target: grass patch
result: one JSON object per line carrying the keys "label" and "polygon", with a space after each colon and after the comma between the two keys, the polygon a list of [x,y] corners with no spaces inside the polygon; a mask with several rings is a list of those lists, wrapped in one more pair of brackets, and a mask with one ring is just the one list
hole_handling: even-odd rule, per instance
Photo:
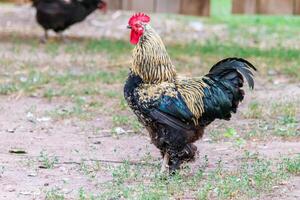
{"label": "grass patch", "polygon": [[233,0],[211,0],[211,16],[229,16],[231,15],[232,1]]}
{"label": "grass patch", "polygon": [[[259,74],[263,75],[267,75],[269,70],[274,70],[279,73],[287,75],[292,78],[297,79],[300,77],[300,70],[297,70],[300,65],[300,50],[294,49],[289,49],[282,47],[278,47],[270,49],[263,49],[256,47],[242,46],[244,45],[228,42],[209,41],[203,44],[200,44],[196,42],[192,43],[172,45],[168,46],[168,50],[173,60],[180,62],[181,63],[176,68],[180,70],[182,67],[187,65],[186,62],[190,62],[193,58],[198,57],[203,59],[203,63],[207,65],[205,69],[201,72],[206,74],[210,66],[211,66],[221,59],[228,57],[241,57],[249,60],[253,64],[257,67]],[[201,63],[196,63],[192,65],[192,69],[197,65],[204,65]],[[183,62],[180,61],[184,58]]]}
{"label": "grass patch", "polygon": [[208,41],[207,43],[201,44],[195,42],[187,44],[180,44],[172,46],[169,46],[169,51],[171,55],[175,57],[179,55],[187,55],[191,56],[202,55],[212,55],[226,57],[240,57],[247,58],[251,57],[268,58],[278,59],[282,60],[299,59],[300,57],[300,50],[292,49],[287,49],[280,47],[269,49],[262,49],[255,47],[244,47],[239,44],[230,43],[226,44],[215,41]]}
{"label": "grass patch", "polygon": [[66,106],[62,106],[55,109],[47,112],[47,115],[49,115],[54,118],[60,118],[62,119],[75,117],[79,118],[83,120],[88,118],[92,116],[93,112],[91,112],[95,109],[99,109],[97,108],[102,107],[102,104],[100,102],[96,101],[92,101],[88,102],[84,97],[76,96],[72,98],[73,104],[74,105]]}
{"label": "grass patch", "polygon": [[133,129],[133,131],[137,132],[141,130],[143,126],[140,123],[135,116],[129,115],[131,116],[123,115],[113,115],[112,118],[112,122],[114,127],[121,126],[128,126]]}
{"label": "grass patch", "polygon": [[248,110],[246,111],[245,116],[248,118],[254,118],[258,119],[262,117],[263,113],[263,109],[261,104],[257,101],[254,101],[250,102],[248,106]]}
{"label": "grass patch", "polygon": [[64,200],[65,198],[64,194],[58,189],[56,188],[54,188],[46,192],[46,196],[45,199],[48,200]]}
{"label": "grass patch", "polygon": [[296,175],[300,175],[300,155],[297,156],[293,158],[284,158],[281,164],[282,169],[286,170],[289,173]]}
{"label": "grass patch", "polygon": [[226,16],[217,17],[219,16],[214,16],[208,19],[206,22],[211,23],[220,23],[228,25],[231,28],[240,28],[248,26],[266,27],[271,28],[282,28],[295,29],[293,28],[299,29],[300,23],[300,18],[297,16],[281,16],[261,15],[230,15]]}
{"label": "grass patch", "polygon": [[55,164],[59,163],[58,162],[58,158],[56,156],[52,157],[54,156],[49,156],[47,152],[45,151],[41,151],[38,159],[41,164],[41,167],[46,169],[50,169],[54,168]]}
{"label": "grass patch", "polygon": [[[87,72],[83,74],[74,74],[70,72],[67,72],[63,74],[54,74],[50,72],[41,72],[37,70],[30,70],[29,72],[19,75],[15,75],[9,79],[10,81],[0,84],[0,94],[7,95],[16,92],[21,91],[29,94],[34,92],[40,89],[44,89],[43,96],[50,99],[55,96],[72,96],[73,93],[89,95],[97,94],[100,92],[95,88],[91,88],[89,84],[94,84],[99,83],[110,84],[121,83],[125,81],[128,71],[121,69],[115,72],[111,72],[100,70],[93,72]],[[52,85],[59,85],[60,87],[56,89],[49,88],[45,90],[47,84]],[[81,87],[75,87],[73,86],[80,83]],[[86,88],[82,88],[83,84],[88,84]]]}
{"label": "grass patch", "polygon": [[204,165],[191,175],[190,169],[186,168],[173,176],[167,176],[159,173],[159,166],[133,166],[126,162],[119,166],[107,169],[111,171],[113,180],[107,182],[102,186],[106,188],[99,196],[99,199],[119,199],[117,198],[133,199],[137,197],[145,199],[168,199],[176,197],[178,198],[215,199],[242,199],[257,198],[263,193],[267,193],[272,191],[273,186],[277,185],[288,178],[292,174],[298,173],[299,158],[284,159],[278,163],[261,158],[259,155],[246,152],[242,162],[234,169],[230,170],[226,169],[221,161],[218,162],[215,169],[207,169],[209,161],[205,157]]}
{"label": "grass patch", "polygon": [[128,71],[126,70],[121,69],[116,72],[111,72],[100,70],[83,74],[76,74],[68,73],[61,75],[55,77],[55,80],[61,85],[65,85],[69,82],[71,81],[88,82],[86,83],[99,82],[109,84],[119,83],[123,81],[124,81],[127,76]]}
{"label": "grass patch", "polygon": [[129,52],[132,48],[132,47],[129,42],[120,40],[112,40],[106,39],[102,39],[100,40],[91,40],[86,44],[85,49],[87,52],[94,53],[105,52],[109,54],[109,55],[116,56],[121,54],[125,54]]}

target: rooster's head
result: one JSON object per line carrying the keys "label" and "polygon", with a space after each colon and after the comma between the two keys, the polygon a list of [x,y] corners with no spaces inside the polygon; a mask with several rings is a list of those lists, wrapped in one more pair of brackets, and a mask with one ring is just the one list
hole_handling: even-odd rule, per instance
{"label": "rooster's head", "polygon": [[145,30],[145,26],[150,22],[150,17],[147,15],[143,13],[136,13],[130,18],[128,24],[128,28],[131,29],[130,40],[131,43],[135,45],[138,43],[140,38],[143,34]]}

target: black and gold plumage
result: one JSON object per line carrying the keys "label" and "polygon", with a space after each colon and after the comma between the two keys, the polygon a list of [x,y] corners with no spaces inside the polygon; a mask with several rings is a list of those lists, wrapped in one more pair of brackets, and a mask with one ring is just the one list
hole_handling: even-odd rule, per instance
{"label": "black and gold plumage", "polygon": [[202,77],[194,78],[186,78],[178,76],[164,45],[160,37],[148,23],[139,22],[143,28],[143,33],[140,38],[133,51],[133,62],[130,73],[124,88],[124,95],[130,107],[137,116],[139,120],[146,128],[149,132],[152,142],[161,152],[171,171],[178,169],[183,161],[188,161],[193,159],[197,148],[193,143],[197,140],[202,137],[205,127],[216,119],[222,119],[229,120],[232,113],[236,112],[239,102],[243,100],[244,92],[242,89],[244,82],[244,77],[247,81],[250,88],[254,87],[253,75],[252,71],[256,70],[254,66],[246,60],[239,58],[228,58],[219,62],[212,67],[208,74]]}

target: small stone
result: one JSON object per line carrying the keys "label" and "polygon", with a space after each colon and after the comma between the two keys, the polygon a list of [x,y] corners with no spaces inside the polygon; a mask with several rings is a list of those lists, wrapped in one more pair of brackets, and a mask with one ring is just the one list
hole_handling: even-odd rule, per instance
{"label": "small stone", "polygon": [[119,127],[116,127],[115,130],[115,132],[119,135],[126,133],[126,132],[123,128]]}
{"label": "small stone", "polygon": [[277,74],[275,70],[268,70],[268,75],[273,76]]}
{"label": "small stone", "polygon": [[63,182],[68,182],[69,180],[69,178],[63,178],[63,180],[62,178]]}
{"label": "small stone", "polygon": [[72,191],[73,190],[64,188],[63,190],[62,188],[62,193],[64,194],[68,194],[72,192]]}
{"label": "small stone", "polygon": [[49,117],[43,117],[35,119],[39,122],[46,122],[51,120],[51,118]]}
{"label": "small stone", "polygon": [[15,128],[13,129],[7,129],[7,132],[10,133],[14,133],[16,129]]}
{"label": "small stone", "polygon": [[211,142],[213,140],[210,138],[204,138],[203,141],[206,142]]}
{"label": "small stone", "polygon": [[68,170],[66,167],[62,166],[59,167],[59,168],[61,172],[67,172]]}
{"label": "small stone", "polygon": [[27,195],[31,195],[31,192],[29,191],[22,191],[18,194],[29,196]]}
{"label": "small stone", "polygon": [[31,177],[36,177],[37,175],[37,173],[33,172],[31,173],[29,173],[28,176]]}
{"label": "small stone", "polygon": [[5,191],[12,192],[16,191],[16,190],[12,185],[8,185],[5,187]]}
{"label": "small stone", "polygon": [[194,30],[199,32],[203,30],[204,27],[202,22],[194,21],[195,22],[190,22],[189,25],[193,30],[194,28]]}
{"label": "small stone", "polygon": [[35,116],[30,112],[28,112],[26,116],[28,118],[33,118]]}

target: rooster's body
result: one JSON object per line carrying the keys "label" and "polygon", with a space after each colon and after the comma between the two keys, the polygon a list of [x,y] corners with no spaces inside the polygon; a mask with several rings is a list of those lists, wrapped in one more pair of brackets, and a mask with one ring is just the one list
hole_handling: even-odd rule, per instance
{"label": "rooster's body", "polygon": [[144,24],[144,30],[137,43],[133,53],[133,64],[124,89],[125,97],[130,107],[137,116],[139,120],[146,128],[149,132],[152,141],[157,148],[159,148],[165,160],[170,167],[171,171],[177,170],[183,161],[188,161],[194,159],[197,147],[192,143],[202,137],[205,127],[216,119],[222,119],[229,120],[232,113],[236,112],[239,102],[243,100],[244,92],[242,89],[245,77],[250,87],[254,86],[251,69],[255,70],[254,66],[244,59],[234,58],[225,59],[213,66],[208,74],[199,78],[179,78],[162,42],[159,36],[148,24]]}

